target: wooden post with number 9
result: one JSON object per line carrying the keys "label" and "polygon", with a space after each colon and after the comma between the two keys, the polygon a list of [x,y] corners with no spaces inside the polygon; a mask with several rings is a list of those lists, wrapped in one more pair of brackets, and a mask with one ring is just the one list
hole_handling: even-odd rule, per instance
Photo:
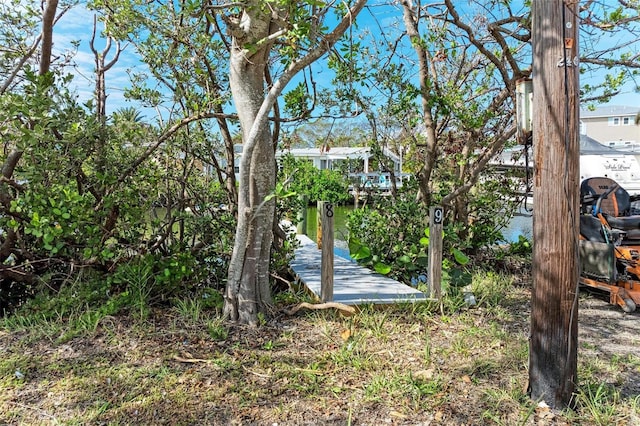
{"label": "wooden post with number 9", "polygon": [[430,208],[430,228],[428,254],[428,271],[429,293],[429,297],[439,300],[441,299],[442,266],[443,234],[444,208],[440,206],[434,206]]}

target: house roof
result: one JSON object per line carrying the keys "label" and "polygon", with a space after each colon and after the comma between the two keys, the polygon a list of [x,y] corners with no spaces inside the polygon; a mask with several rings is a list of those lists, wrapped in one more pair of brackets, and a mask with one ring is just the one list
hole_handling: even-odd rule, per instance
{"label": "house roof", "polygon": [[[329,147],[328,150],[321,150],[323,148],[315,147],[313,148],[293,148],[286,150],[281,150],[277,151],[276,156],[280,157],[287,154],[290,154],[297,158],[318,158],[334,160],[355,159],[369,159],[372,155],[370,147]],[[384,148],[383,151],[384,155],[397,162],[400,161],[399,157],[386,148]]]}
{"label": "house roof", "polygon": [[580,118],[597,118],[617,116],[635,116],[640,112],[640,108],[636,107],[620,105],[608,105],[599,107],[592,111],[583,109],[580,110]]}
{"label": "house roof", "polygon": [[279,156],[291,153],[295,157],[323,157],[331,159],[367,158],[371,157],[370,148],[366,147],[331,147],[325,151],[318,147],[312,148],[293,148],[288,150],[278,151],[277,154]]}
{"label": "house roof", "polygon": [[616,149],[606,146],[602,144],[596,140],[584,134],[580,134],[580,154],[583,155],[635,155],[636,153]]}

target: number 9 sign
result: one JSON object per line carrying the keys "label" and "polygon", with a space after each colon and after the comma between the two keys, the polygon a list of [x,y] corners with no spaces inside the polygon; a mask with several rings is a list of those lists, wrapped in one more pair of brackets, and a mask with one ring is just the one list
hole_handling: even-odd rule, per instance
{"label": "number 9 sign", "polygon": [[444,210],[442,207],[438,206],[432,209],[432,215],[431,219],[432,223],[438,225],[443,223],[444,217]]}

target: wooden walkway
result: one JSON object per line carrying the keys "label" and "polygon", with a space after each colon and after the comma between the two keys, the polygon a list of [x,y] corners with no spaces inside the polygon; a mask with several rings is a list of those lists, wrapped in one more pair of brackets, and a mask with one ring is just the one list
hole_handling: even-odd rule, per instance
{"label": "wooden walkway", "polygon": [[[333,301],[348,305],[371,304],[387,304],[427,300],[427,296],[414,288],[376,273],[353,262],[338,256],[334,256],[334,296]],[[301,282],[314,294],[319,298],[321,290],[321,250],[317,249],[317,244],[305,235],[296,236],[302,245],[295,252],[295,258],[291,263],[291,268]]]}

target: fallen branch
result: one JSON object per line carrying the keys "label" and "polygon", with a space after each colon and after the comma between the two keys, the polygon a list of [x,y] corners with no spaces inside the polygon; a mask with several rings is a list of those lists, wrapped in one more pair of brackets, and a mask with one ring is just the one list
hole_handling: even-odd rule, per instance
{"label": "fallen branch", "polygon": [[194,358],[189,354],[185,354],[185,357],[177,355],[173,355],[173,360],[178,362],[191,364],[200,363],[210,363],[213,361],[208,359]]}
{"label": "fallen branch", "polygon": [[290,309],[284,309],[284,313],[290,316],[293,315],[301,309],[305,308],[312,310],[336,309],[346,316],[350,316],[355,314],[357,310],[353,307],[340,303],[334,302],[330,302],[317,304],[313,304],[305,302],[303,302],[295,306]]}
{"label": "fallen branch", "polygon": [[247,372],[255,375],[262,378],[266,378],[268,379],[272,378],[272,375],[264,374],[255,372],[249,369],[244,366],[242,366],[243,370],[247,371]]}

